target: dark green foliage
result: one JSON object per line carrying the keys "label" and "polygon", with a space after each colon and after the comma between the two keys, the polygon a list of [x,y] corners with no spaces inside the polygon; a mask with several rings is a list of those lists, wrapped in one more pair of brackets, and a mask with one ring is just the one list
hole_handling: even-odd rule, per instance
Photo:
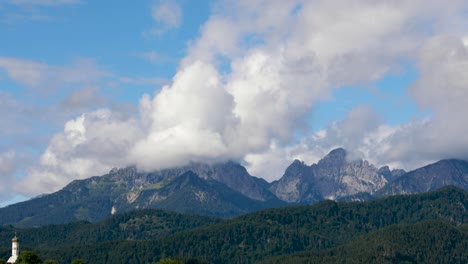
{"label": "dark green foliage", "polygon": [[182,260],[173,259],[169,258],[165,258],[157,262],[155,263],[157,264],[184,264]]}
{"label": "dark green foliage", "polygon": [[468,224],[464,224],[458,227],[458,228],[460,231],[466,235],[468,235]]}
{"label": "dark green foliage", "polygon": [[41,264],[42,262],[42,261],[38,255],[35,252],[31,251],[22,251],[19,255],[15,263],[16,264]]}
{"label": "dark green foliage", "polygon": [[[61,225],[53,225],[30,229],[16,229],[10,226],[0,228],[0,245],[6,245],[10,244],[15,232],[20,236],[22,245],[31,246],[38,249],[45,248],[53,248],[73,245],[98,243],[100,242],[122,240],[142,240],[159,239],[180,231],[204,225],[221,221],[220,219],[211,217],[194,215],[186,215],[154,209],[148,209],[116,215],[110,218],[95,224],[87,222],[78,222]],[[6,258],[11,251],[11,248],[4,248],[7,252]],[[0,257],[5,256],[0,254]]]}
{"label": "dark green foliage", "polygon": [[[311,263],[339,263],[347,258],[359,263],[398,263],[403,262],[432,263],[463,263],[467,246],[468,200],[467,192],[453,187],[446,187],[434,192],[419,195],[397,196],[369,202],[340,203],[326,201],[310,206],[298,206],[264,210],[229,220],[183,215],[156,210],[148,210],[119,215],[96,224],[83,222],[65,225],[19,230],[19,234],[25,247],[35,246],[43,258],[57,259],[62,263],[70,263],[78,257],[88,263],[154,263],[166,258],[181,260],[187,263],[252,263],[260,261],[273,262],[300,263],[310,258],[317,259]],[[10,227],[3,227],[0,234],[9,233],[4,239],[9,241],[14,230]]]}
{"label": "dark green foliage", "polygon": [[6,261],[2,259],[0,259],[0,264],[6,264]]}
{"label": "dark green foliage", "polygon": [[71,264],[85,264],[84,260],[80,259],[74,259]]}
{"label": "dark green foliage", "polygon": [[54,260],[49,259],[45,261],[44,264],[58,264],[58,262]]}
{"label": "dark green foliage", "polygon": [[426,221],[415,224],[393,225],[357,238],[346,245],[319,252],[320,251],[313,251],[303,252],[285,256],[271,258],[264,261],[264,263],[279,263],[283,264],[292,263],[468,263],[468,237],[452,226],[438,221]]}
{"label": "dark green foliage", "polygon": [[152,264],[208,264],[208,262],[202,261],[199,260],[194,258],[185,259],[177,258],[179,259],[169,258],[164,258],[157,262],[153,262]]}
{"label": "dark green foliage", "polygon": [[[1,243],[0,246],[0,259],[2,259],[6,261],[11,255],[11,248],[4,247],[10,244]],[[0,235],[2,232],[0,227],[0,229]],[[11,240],[11,237],[10,238]]]}
{"label": "dark green foliage", "polygon": [[[246,263],[259,261],[268,257],[292,254],[298,252],[328,252],[337,255],[332,249],[339,250],[353,241],[357,241],[356,252],[362,252],[358,249],[368,240],[355,240],[360,236],[381,229],[384,234],[390,233],[401,234],[404,239],[406,230],[413,230],[417,233],[427,233],[426,229],[430,227],[435,233],[447,227],[448,234],[454,234],[454,230],[463,236],[454,236],[456,247],[438,254],[458,254],[459,246],[463,247],[466,236],[461,230],[452,227],[468,223],[467,209],[468,205],[467,192],[448,186],[438,191],[419,195],[389,197],[381,200],[359,203],[338,203],[331,201],[326,201],[310,206],[299,206],[265,210],[249,214],[230,220],[225,220],[172,234],[148,241],[119,241],[96,244],[84,243],[90,245],[59,248],[52,250],[44,249],[41,253],[45,256],[66,262],[78,257],[82,258],[88,263],[142,263],[155,262],[162,258],[188,258],[194,256],[212,263]],[[433,219],[444,224],[440,227],[436,224],[411,227],[405,226]],[[414,251],[420,251],[427,247],[438,246],[438,244],[425,244],[417,242]],[[399,253],[400,261],[407,255],[412,256],[413,252],[408,252],[397,249],[391,249]],[[373,251],[363,251],[363,262],[366,254],[372,257]],[[427,256],[416,257],[418,259],[431,260],[435,259]],[[429,238],[416,239],[412,238],[407,241],[424,241]],[[396,224],[401,225],[388,230],[382,229]],[[401,238],[395,236],[395,241]]]}

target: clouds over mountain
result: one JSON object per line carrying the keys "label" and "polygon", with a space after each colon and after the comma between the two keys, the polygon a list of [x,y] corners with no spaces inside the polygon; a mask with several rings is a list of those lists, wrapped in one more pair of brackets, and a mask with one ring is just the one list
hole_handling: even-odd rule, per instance
{"label": "clouds over mountain", "polygon": [[[49,191],[57,189],[70,180],[100,174],[112,167],[133,164],[148,170],[180,165],[192,161],[215,161],[229,159],[246,160],[254,173],[269,179],[278,178],[274,171],[283,171],[288,159],[299,158],[311,163],[336,146],[343,146],[361,157],[377,163],[389,163],[409,168],[427,161],[448,157],[467,158],[468,142],[459,135],[468,128],[463,120],[463,113],[467,112],[467,79],[464,75],[468,64],[467,48],[462,40],[468,34],[465,20],[460,19],[467,7],[464,1],[317,1],[279,1],[222,1],[201,29],[200,36],[189,44],[188,51],[171,83],[153,95],[146,95],[141,99],[139,116],[130,118],[120,117],[109,110],[90,112],[66,123],[64,130],[53,137],[39,164],[25,180],[47,183],[35,191]],[[371,83],[408,66],[413,64],[420,76],[407,90],[421,108],[429,109],[433,112],[428,120],[415,120],[407,124],[390,126],[368,106],[360,106],[350,112],[343,120],[334,122],[320,132],[309,132],[306,120],[316,103],[330,98],[335,90],[361,84]],[[176,26],[177,20],[161,19]]]}

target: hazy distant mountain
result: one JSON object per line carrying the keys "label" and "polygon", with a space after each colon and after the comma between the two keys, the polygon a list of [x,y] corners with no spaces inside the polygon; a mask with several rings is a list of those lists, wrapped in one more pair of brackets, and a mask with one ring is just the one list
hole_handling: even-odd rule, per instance
{"label": "hazy distant mountain", "polygon": [[339,148],[332,151],[316,164],[309,166],[297,160],[290,165],[285,172],[282,178],[272,184],[271,189],[279,198],[287,202],[300,203],[307,203],[319,201],[325,199],[335,199],[363,192],[372,194],[384,186],[388,181],[383,173],[367,161],[359,160],[351,161],[347,161],[346,150]]}
{"label": "hazy distant mountain", "polygon": [[388,184],[378,192],[378,196],[385,196],[399,194],[408,194],[425,192],[437,189],[443,186],[451,185],[468,190],[468,163],[467,161],[452,159],[438,161],[437,162],[409,172],[403,175],[394,181]]}

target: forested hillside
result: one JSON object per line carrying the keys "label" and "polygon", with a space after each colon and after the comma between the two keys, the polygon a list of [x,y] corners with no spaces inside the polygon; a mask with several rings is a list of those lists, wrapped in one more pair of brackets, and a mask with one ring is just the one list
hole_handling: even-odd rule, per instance
{"label": "forested hillside", "polygon": [[448,224],[438,221],[426,221],[415,224],[400,224],[389,226],[359,237],[344,245],[324,251],[307,251],[290,255],[269,258],[261,263],[276,263],[280,264],[297,263],[347,263],[351,261],[353,263],[466,263],[468,260],[468,234]]}
{"label": "forested hillside", "polygon": [[50,248],[88,244],[94,244],[108,241],[129,240],[155,240],[166,237],[177,232],[221,221],[221,219],[211,217],[185,214],[181,214],[155,209],[144,209],[146,210],[135,211],[118,215],[94,224],[87,222],[77,222],[61,225],[51,225],[38,228],[22,229],[17,229],[10,226],[5,226],[0,229],[0,237],[1,245],[9,245],[15,231],[18,232],[23,246],[32,246],[36,248]]}
{"label": "forested hillside", "polygon": [[[338,203],[333,201],[325,201],[309,206],[297,206],[263,210],[228,220],[171,213],[158,210],[146,210],[115,216],[110,219],[94,224],[81,222],[67,225],[58,225],[32,229],[18,229],[23,248],[36,249],[44,259],[55,259],[62,263],[70,263],[73,259],[81,258],[90,263],[147,263],[156,261],[164,257],[194,257],[214,263],[247,263],[261,261],[282,261],[281,256],[286,256],[300,260],[313,256],[320,262],[332,263],[346,257],[358,255],[361,262],[400,261],[454,263],[463,263],[467,258],[466,253],[468,213],[468,196],[466,191],[452,187],[446,187],[437,191],[418,195],[396,196],[369,202]],[[9,239],[13,233],[13,227],[3,227],[1,234],[2,245],[9,245]],[[436,255],[425,255],[421,253],[433,248],[440,248],[432,252]]]}

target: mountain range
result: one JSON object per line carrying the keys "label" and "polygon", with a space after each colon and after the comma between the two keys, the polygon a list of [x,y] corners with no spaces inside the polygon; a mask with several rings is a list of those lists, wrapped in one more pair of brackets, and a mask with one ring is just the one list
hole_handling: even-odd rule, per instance
{"label": "mountain range", "polygon": [[222,217],[231,217],[266,208],[277,207],[293,204],[309,204],[328,199],[335,200],[367,200],[390,195],[419,193],[437,189],[443,186],[452,185],[468,190],[468,162],[463,160],[449,159],[440,161],[409,172],[399,169],[391,170],[386,166],[378,168],[364,160],[349,160],[345,149],[340,148],[333,150],[316,164],[308,165],[296,159],[286,170],[279,180],[269,183],[262,179],[250,175],[242,165],[233,161],[214,164],[191,163],[185,166],[149,172],[138,171],[136,167],[116,168],[104,175],[81,180],[75,180],[61,190],[26,201],[0,208],[0,225],[10,224],[20,227],[28,227],[64,223],[80,220],[95,222],[118,213],[147,208],[160,208],[185,213],[192,213]]}

